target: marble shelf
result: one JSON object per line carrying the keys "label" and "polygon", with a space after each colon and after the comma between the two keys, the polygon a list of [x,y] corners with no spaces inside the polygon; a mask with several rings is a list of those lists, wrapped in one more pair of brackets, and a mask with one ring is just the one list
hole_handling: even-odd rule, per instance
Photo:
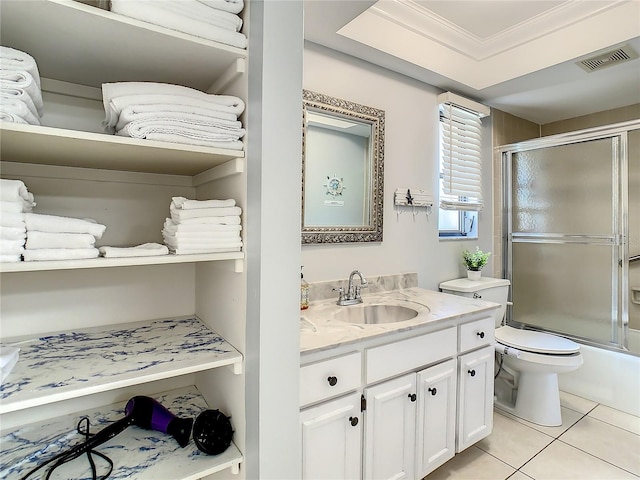
{"label": "marble shelf", "polygon": [[[115,465],[109,479],[197,479],[216,472],[229,469],[233,473],[237,473],[243,456],[233,442],[222,454],[211,456],[197,450],[192,438],[187,446],[182,449],[170,435],[132,426],[96,449],[110,458]],[[21,426],[13,430],[3,433],[0,439],[2,450],[0,454],[0,479],[20,478],[41,462],[84,441],[84,437],[76,432],[76,427],[82,416],[90,419],[90,431],[96,433],[124,416],[124,402]],[[152,396],[176,416],[195,418],[202,411],[211,408],[193,385]],[[57,469],[52,477],[63,479],[91,479],[90,466],[85,454]],[[94,459],[99,474],[106,473],[106,462],[94,455]]]}
{"label": "marble shelf", "polygon": [[19,361],[0,387],[0,414],[6,413],[125,387],[230,365],[235,373],[241,373],[243,357],[235,348],[195,317],[180,319],[169,319],[122,325],[116,325],[100,329],[77,330],[32,338],[10,339],[3,341],[3,345],[12,345],[20,347]]}

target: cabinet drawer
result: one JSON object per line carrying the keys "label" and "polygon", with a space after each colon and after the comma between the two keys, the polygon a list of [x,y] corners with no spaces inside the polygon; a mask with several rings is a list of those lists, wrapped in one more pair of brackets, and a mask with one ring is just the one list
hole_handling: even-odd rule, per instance
{"label": "cabinet drawer", "polygon": [[368,349],[366,353],[366,380],[367,384],[382,380],[455,355],[457,343],[456,327],[451,327],[446,329],[381,346]]}
{"label": "cabinet drawer", "polygon": [[300,405],[303,406],[359,388],[361,381],[361,352],[355,352],[350,354],[301,367],[300,388]]}
{"label": "cabinet drawer", "polygon": [[494,340],[494,332],[495,330],[493,317],[490,317],[465,324],[460,325],[460,353],[464,352],[483,346],[493,344]]}

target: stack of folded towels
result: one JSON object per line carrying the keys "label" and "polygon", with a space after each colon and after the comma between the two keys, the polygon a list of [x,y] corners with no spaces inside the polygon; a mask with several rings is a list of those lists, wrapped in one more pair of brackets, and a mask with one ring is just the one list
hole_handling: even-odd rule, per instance
{"label": "stack of folded towels", "polygon": [[243,150],[243,144],[240,140],[246,133],[237,117],[244,111],[245,105],[241,99],[234,96],[209,94],[183,86],[149,82],[120,82],[102,84],[103,101],[106,115],[104,123],[107,132],[135,138],[238,150]]}
{"label": "stack of folded towels", "polygon": [[24,250],[26,235],[25,212],[31,212],[35,204],[33,194],[29,192],[24,183],[20,180],[0,179],[0,262],[17,262],[21,261]]}
{"label": "stack of folded towels", "polygon": [[156,25],[243,49],[247,47],[247,37],[240,32],[242,21],[238,15],[243,9],[243,0],[111,0],[111,11]]}
{"label": "stack of folded towels", "polygon": [[40,118],[43,112],[43,103],[39,72],[34,58],[28,54],[12,48],[0,46],[0,120],[15,123],[40,125]]}
{"label": "stack of folded towels", "polygon": [[24,213],[27,233],[26,247],[23,253],[24,261],[61,260],[97,258],[100,251],[95,247],[96,240],[102,237],[106,227],[92,219],[84,219],[32,213]]}
{"label": "stack of folded towels", "polygon": [[166,219],[162,232],[165,243],[174,254],[185,254],[231,252],[240,251],[242,244],[240,233],[241,229],[240,218],[241,210],[233,199],[225,200],[190,200],[183,197],[173,197],[170,207],[171,218]]}

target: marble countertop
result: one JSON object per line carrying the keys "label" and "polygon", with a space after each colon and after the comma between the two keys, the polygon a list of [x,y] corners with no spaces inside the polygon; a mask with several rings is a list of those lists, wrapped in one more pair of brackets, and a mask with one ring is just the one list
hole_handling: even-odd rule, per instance
{"label": "marble countertop", "polygon": [[334,316],[343,309],[358,308],[358,306],[338,306],[335,299],[312,302],[307,310],[300,311],[300,353],[309,353],[333,348],[367,339],[419,328],[448,320],[453,320],[462,316],[491,311],[499,307],[499,304],[476,299],[437,292],[417,287],[362,295],[364,305],[399,305],[408,307],[418,311],[418,316],[402,322],[378,324],[355,324],[337,320]]}

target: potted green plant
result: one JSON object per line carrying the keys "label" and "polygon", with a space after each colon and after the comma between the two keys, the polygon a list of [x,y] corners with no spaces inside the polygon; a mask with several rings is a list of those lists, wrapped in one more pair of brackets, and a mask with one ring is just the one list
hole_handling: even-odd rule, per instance
{"label": "potted green plant", "polygon": [[487,263],[491,252],[484,252],[477,247],[475,251],[471,252],[468,250],[463,250],[462,254],[463,262],[467,269],[467,275],[469,279],[476,280],[480,278],[482,269]]}

